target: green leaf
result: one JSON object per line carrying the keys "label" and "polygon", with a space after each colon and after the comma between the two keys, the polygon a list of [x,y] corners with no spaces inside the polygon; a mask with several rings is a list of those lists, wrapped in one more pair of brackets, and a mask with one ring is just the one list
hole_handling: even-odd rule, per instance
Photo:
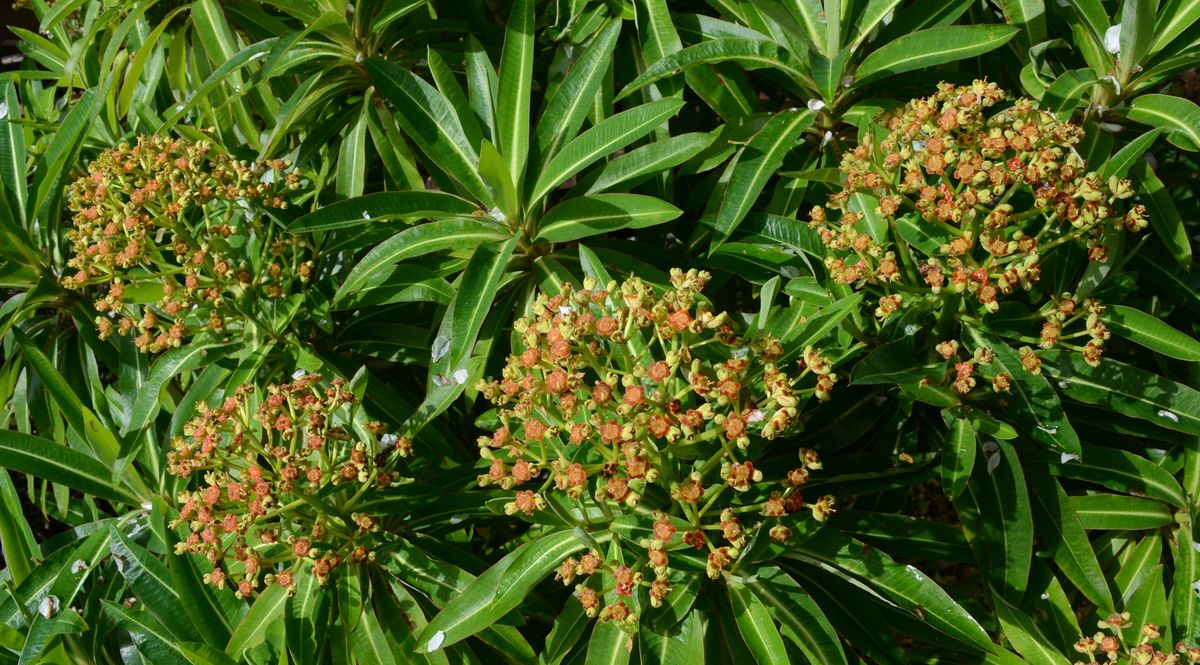
{"label": "green leaf", "polygon": [[611,59],[622,25],[621,20],[611,20],[592,40],[580,56],[572,63],[571,67],[548,101],[538,121],[534,139],[540,163],[544,163],[559,150],[563,142],[575,136],[589,112],[611,63]]}
{"label": "green leaf", "polygon": [[681,210],[666,202],[650,196],[631,194],[597,194],[567,199],[547,212],[540,222],[535,240],[550,242],[563,242],[602,234],[616,230],[643,228],[668,222],[683,214]]}
{"label": "green leaf", "polygon": [[361,616],[350,632],[349,641],[353,652],[357,660],[362,663],[370,663],[374,665],[393,665],[397,662],[381,628],[383,623],[369,607],[365,602],[359,611]]}
{"label": "green leaf", "polygon": [[1149,53],[1153,54],[1158,52],[1168,45],[1177,37],[1200,20],[1200,0],[1168,0],[1167,6],[1160,11],[1157,24],[1154,29],[1152,43],[1149,49]]}
{"label": "green leaf", "polygon": [[993,593],[996,613],[1005,636],[1030,665],[1068,665],[1069,661],[1055,648],[1049,642],[1038,627],[1031,615],[1006,601],[999,593]]}
{"label": "green leaf", "polygon": [[363,193],[367,166],[366,157],[366,141],[368,109],[371,102],[368,97],[364,102],[361,110],[351,124],[347,132],[343,135],[338,157],[335,187],[336,194],[344,198],[360,197]]}
{"label": "green leaf", "polygon": [[547,637],[545,648],[542,653],[540,662],[544,662],[548,665],[556,665],[566,658],[588,626],[592,625],[592,619],[586,615],[580,602],[568,600],[564,606],[561,613],[556,618],[550,633]]}
{"label": "green leaf", "polygon": [[110,465],[118,457],[120,446],[116,438],[83,402],[47,357],[26,334],[18,328],[13,328],[12,332],[29,364],[34,369],[73,429],[90,444],[97,458]]}
{"label": "green leaf", "polygon": [[786,154],[795,147],[797,139],[814,121],[816,113],[810,110],[781,112],[773,116],[739,153],[730,167],[731,173],[716,216],[710,253],[726,241],[751,209],[769,180],[780,167]]}
{"label": "green leaf", "polygon": [[0,430],[0,466],[66,486],[84,493],[116,503],[137,505],[142,502],[125,489],[113,483],[111,470],[93,458],[52,441],[9,430]]}
{"label": "green leaf", "polygon": [[469,219],[451,219],[422,224],[406,229],[387,239],[368,252],[350,272],[334,297],[334,303],[340,302],[363,288],[378,272],[406,259],[438,251],[471,249],[483,243],[504,241],[512,236],[508,232],[494,223]]}
{"label": "green leaf", "polygon": [[1129,142],[1108,160],[1103,163],[1098,171],[1101,178],[1105,180],[1113,176],[1122,178],[1140,161],[1142,156],[1165,130],[1160,127],[1156,127]]}
{"label": "green leaf", "polygon": [[20,118],[20,101],[16,88],[11,84],[5,82],[2,86],[2,100],[7,106],[8,111],[0,125],[0,181],[3,185],[3,190],[11,201],[15,219],[23,222],[27,219],[26,206],[28,180],[26,176],[26,148],[24,127],[16,121]]}
{"label": "green leaf", "polygon": [[813,560],[838,567],[860,578],[869,586],[877,590],[886,598],[904,610],[914,612],[919,607],[926,623],[952,637],[983,651],[990,651],[993,643],[976,620],[938,585],[913,566],[899,564],[886,554],[874,548],[867,548],[860,542],[848,538],[831,528],[823,527],[807,540],[794,547],[795,556],[804,560]]}
{"label": "green leaf", "polygon": [[1200,552],[1196,550],[1193,528],[1194,519],[1190,519],[1177,529],[1174,538],[1168,539],[1172,551],[1173,565],[1171,627],[1171,633],[1179,637],[1196,635],[1200,630],[1200,597],[1193,589],[1193,584],[1200,576]]}
{"label": "green leaf", "polygon": [[956,503],[968,541],[982,570],[990,577],[992,586],[1000,590],[1006,598],[1016,601],[1022,597],[1028,583],[1033,551],[1033,524],[1028,490],[1020,461],[1013,446],[1007,442],[997,441],[984,448],[985,459],[976,466],[965,491]]}
{"label": "green leaf", "polygon": [[520,218],[521,210],[515,182],[503,158],[494,146],[489,141],[484,141],[481,146],[480,155],[479,171],[499,209],[506,219],[516,220]]}
{"label": "green leaf", "polygon": [[1119,56],[1117,60],[1119,67],[1119,78],[1123,81],[1129,80],[1130,73],[1138,70],[1143,63],[1143,59],[1149,49],[1154,38],[1156,11],[1159,0],[1123,0],[1120,19]]}
{"label": "green leaf", "polygon": [[1079,69],[1064,72],[1049,86],[1043,95],[1042,100],[1043,107],[1053,112],[1062,120],[1069,119],[1085,94],[1092,90],[1099,80],[1095,72],[1089,69]]}
{"label": "green leaf", "polygon": [[1200,341],[1168,325],[1158,318],[1133,308],[1119,305],[1113,305],[1106,308],[1104,318],[1106,324],[1117,334],[1152,350],[1173,358],[1194,362],[1200,361]]}
{"label": "green leaf", "polygon": [[1000,0],[1000,4],[1008,23],[1024,29],[1028,44],[1038,44],[1046,39],[1046,10],[1043,0]]}
{"label": "green leaf", "polygon": [[534,53],[534,25],[535,21],[534,0],[516,0],[511,6],[500,65],[496,109],[498,147],[507,160],[513,180],[520,183],[524,171],[529,147],[530,107]]}
{"label": "green leaf", "polygon": [[34,561],[42,560],[42,554],[29,522],[25,517],[24,510],[16,490],[6,469],[0,469],[0,548],[11,582],[18,585],[28,576],[34,565]]}
{"label": "green leaf", "polygon": [[41,614],[35,615],[27,631],[23,643],[18,642],[15,646],[20,647],[20,658],[17,665],[23,665],[44,662],[43,657],[55,643],[55,638],[59,636],[85,632],[88,628],[87,624],[75,610],[69,607],[63,607],[53,616],[48,618]]}
{"label": "green leaf", "polygon": [[123,436],[131,432],[139,432],[151,422],[159,410],[159,395],[164,386],[172,379],[197,368],[204,360],[210,350],[220,346],[216,344],[193,343],[186,346],[170,350],[156,360],[145,382],[134,397],[133,405],[128,425],[121,433]]}
{"label": "green leaf", "polygon": [[288,228],[289,232],[300,233],[349,227],[391,219],[402,219],[412,221],[423,218],[433,218],[445,216],[467,216],[478,211],[478,206],[467,200],[447,193],[434,191],[404,191],[375,193],[337,202],[300,217],[292,222]]}
{"label": "green leaf", "polygon": [[1129,496],[1110,494],[1092,494],[1070,497],[1071,508],[1075,511],[1085,530],[1143,530],[1154,529],[1174,523],[1174,519],[1169,508],[1161,502]]}
{"label": "green leaf", "polygon": [[121,605],[107,600],[102,600],[104,611],[113,622],[128,631],[139,652],[156,665],[192,665],[192,661],[184,654],[178,641],[163,629],[147,611],[139,609],[127,609]]}
{"label": "green leaf", "polygon": [[764,39],[731,38],[709,39],[667,55],[649,66],[623,89],[617,97],[618,101],[651,84],[694,68],[710,67],[718,63],[732,62],[747,70],[769,68],[790,77],[794,81],[812,80],[796,64],[790,54],[780,46]]}
{"label": "green leaf", "polygon": [[288,597],[286,589],[276,583],[265,588],[255,600],[234,631],[224,651],[235,659],[240,659],[244,652],[262,643],[270,626],[283,618],[283,611]]}
{"label": "green leaf", "polygon": [[455,295],[443,317],[434,341],[425,399],[414,414],[405,422],[404,427],[407,432],[414,434],[445,409],[464,389],[469,374],[466,364],[473,350],[484,321],[499,290],[519,237],[514,236],[500,245],[481,245],[474,252],[464,272]]}
{"label": "green leaf", "polygon": [[1066,396],[1088,404],[1097,404],[1129,416],[1149,421],[1162,427],[1191,434],[1200,434],[1200,391],[1147,371],[1106,358],[1099,367],[1092,367],[1085,362],[1079,353],[1061,349],[1038,353],[1043,361],[1043,371],[1051,375]]}
{"label": "green leaf", "polygon": [[877,74],[893,75],[951,62],[978,55],[994,50],[1011,40],[1020,30],[1016,27],[1005,25],[966,25],[930,28],[902,36],[872,52],[862,61],[856,73],[856,83],[866,80]]}
{"label": "green leaf", "polygon": [[1148,94],[1135,97],[1128,112],[1129,119],[1156,127],[1163,127],[1168,131],[1167,137],[1170,142],[1180,148],[1190,151],[1200,150],[1200,106],[1184,98],[1160,94]]}
{"label": "green leaf", "polygon": [[626,665],[630,659],[630,652],[626,645],[630,638],[615,622],[601,622],[597,621],[589,639],[586,659],[583,665]]}
{"label": "green leaf", "polygon": [[943,486],[947,498],[954,501],[966,487],[975,464],[978,447],[975,431],[967,419],[953,416],[947,410],[942,413],[950,429],[949,435],[943,445],[941,471]]}
{"label": "green leaf", "polygon": [[1067,578],[1092,602],[1104,611],[1113,612],[1115,607],[1105,576],[1083,526],[1070,501],[1058,482],[1047,473],[1031,468],[1028,477],[1036,528],[1048,551],[1052,554],[1054,562]]}
{"label": "green leaf", "polygon": [[544,166],[528,199],[532,207],[555,188],[595,161],[624,147],[652,131],[679,110],[685,103],[680,99],[662,99],[627,110],[604,119],[571,141]]}
{"label": "green leaf", "polygon": [[736,624],[743,639],[759,663],[782,663],[788,660],[784,643],[780,634],[762,601],[747,588],[735,582],[731,582],[726,585],[730,598]]}
{"label": "green leaf", "polygon": [[36,214],[43,228],[47,228],[51,221],[59,219],[61,198],[78,150],[101,107],[101,103],[107,92],[107,87],[86,89],[56,128],[48,145],[39,160],[39,167],[34,176],[33,189],[36,193],[30,213]]}
{"label": "green leaf", "polygon": [[488,569],[458,595],[450,600],[417,637],[419,652],[432,652],[456,643],[486,628],[521,603],[537,583],[569,556],[586,546],[572,531],[559,531],[546,534],[522,545]]}
{"label": "green leaf", "polygon": [[940,379],[945,373],[945,362],[924,364],[925,359],[918,356],[915,350],[914,339],[910,336],[888,342],[875,348],[851,370],[852,385],[906,384],[919,382],[923,379]]}
{"label": "green leaf", "polygon": [[822,610],[806,591],[789,576],[776,567],[759,568],[754,577],[745,583],[766,606],[772,617],[782,625],[782,633],[798,646],[810,662],[826,665],[844,665],[848,662],[837,634]]}
{"label": "green leaf", "polygon": [[438,91],[420,78],[394,64],[375,58],[366,60],[366,67],[380,92],[392,103],[398,121],[409,136],[427,156],[479,201],[490,207],[494,204],[477,170],[478,156],[468,141],[458,117],[449,101]]}
{"label": "green leaf", "polygon": [[158,558],[148,551],[129,540],[114,526],[110,526],[111,551],[118,569],[135,596],[142,604],[177,640],[194,641],[200,640],[201,636],[189,619],[177,590],[172,583],[172,576],[166,565]]}
{"label": "green leaf", "polygon": [[662,172],[684,163],[701,152],[712,144],[716,138],[713,134],[694,132],[674,136],[631,150],[607,163],[588,187],[586,193],[590,194],[612,188],[622,184],[630,186],[651,175]]}
{"label": "green leaf", "polygon": [[1146,161],[1139,160],[1131,169],[1149,213],[1150,225],[1176,261],[1186,270],[1191,270],[1192,252],[1187,230],[1170,193],[1154,171]]}
{"label": "green leaf", "polygon": [[1182,488],[1170,472],[1142,457],[1126,451],[1098,446],[1093,446],[1088,449],[1086,457],[1079,461],[1051,466],[1051,471],[1060,476],[1094,483],[1109,490],[1117,490],[1166,502],[1183,509],[1187,504]]}
{"label": "green leaf", "polygon": [[665,631],[661,632],[655,630],[645,622],[640,622],[638,635],[639,653],[642,665],[699,665],[700,661],[698,656],[703,653],[703,630],[699,612],[690,612],[684,619]]}

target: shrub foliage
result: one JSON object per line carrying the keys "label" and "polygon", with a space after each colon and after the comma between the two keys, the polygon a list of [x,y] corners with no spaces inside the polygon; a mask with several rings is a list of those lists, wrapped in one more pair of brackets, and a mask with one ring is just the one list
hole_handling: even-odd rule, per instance
{"label": "shrub foliage", "polygon": [[38,30],[18,29],[18,65],[0,75],[0,542],[0,662],[7,663],[867,663],[1200,663],[1200,550],[1191,519],[1200,506],[1200,303],[1191,245],[1198,231],[1200,3],[1187,0],[473,0],[249,1],[28,0]]}

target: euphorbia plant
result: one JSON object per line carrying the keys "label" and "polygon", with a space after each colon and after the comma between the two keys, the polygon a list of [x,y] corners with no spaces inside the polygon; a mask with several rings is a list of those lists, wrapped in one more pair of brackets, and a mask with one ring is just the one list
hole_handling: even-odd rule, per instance
{"label": "euphorbia plant", "polygon": [[515,322],[520,352],[511,356],[501,379],[482,388],[499,407],[500,427],[479,442],[489,466],[479,483],[519,489],[504,511],[532,516],[541,511],[588,530],[615,529],[625,534],[608,553],[598,551],[564,561],[557,575],[568,585],[578,578],[604,572],[600,591],[583,582],[575,587],[588,616],[598,614],[600,594],[612,591],[618,598],[599,614],[635,629],[644,605],[659,607],[670,593],[671,558],[697,559],[712,579],[737,566],[740,554],[752,539],[788,541],[797,510],[822,521],[835,509],[832,496],[807,506],[801,493],[811,470],[821,468],[816,452],[801,447],[794,468],[757,468],[755,463],[772,441],[790,429],[801,406],[812,396],[827,396],[836,379],[824,357],[808,348],[799,372],[790,373],[775,364],[784,349],[769,334],[750,340],[738,337],[727,314],[713,312],[699,295],[710,276],[702,272],[673,270],[672,289],[660,294],[637,278],[601,289],[593,282],[536,299],[533,317]]}

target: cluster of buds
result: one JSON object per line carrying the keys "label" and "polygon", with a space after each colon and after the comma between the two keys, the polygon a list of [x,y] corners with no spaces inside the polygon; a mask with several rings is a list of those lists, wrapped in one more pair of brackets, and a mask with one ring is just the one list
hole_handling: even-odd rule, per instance
{"label": "cluster of buds", "polygon": [[[835,509],[831,496],[807,505],[801,495],[810,471],[822,466],[816,452],[804,448],[794,469],[762,469],[755,463],[770,442],[793,425],[803,400],[827,398],[837,379],[829,360],[810,347],[799,362],[786,363],[781,343],[768,335],[750,341],[736,336],[730,316],[713,312],[700,293],[710,276],[702,271],[671,271],[671,288],[660,294],[637,277],[601,288],[589,279],[581,291],[565,285],[559,294],[537,296],[532,316],[515,322],[519,343],[498,381],[480,382],[479,391],[498,406],[499,428],[478,441],[486,468],[478,483],[516,491],[505,512],[527,515],[556,506],[574,506],[583,526],[598,513],[611,521],[618,512],[657,512],[653,538],[643,541],[627,562],[565,562],[559,576],[567,581],[586,573],[607,569],[620,596],[626,569],[653,573],[629,578],[649,587],[652,605],[666,597],[669,550],[687,548],[708,552],[708,573],[717,578],[736,561],[747,535],[762,527],[784,542],[791,532],[780,523],[802,509],[822,521]],[[587,585],[578,592],[585,606],[598,611],[601,592]],[[613,609],[601,618],[628,618],[622,609]]]}
{"label": "cluster of buds", "polygon": [[203,330],[223,331],[237,326],[243,317],[230,300],[276,299],[287,295],[309,281],[314,267],[303,237],[283,233],[262,211],[286,206],[284,196],[301,182],[282,159],[253,165],[238,161],[205,142],[154,136],[142,136],[136,145],[123,144],[103,152],[69,188],[69,205],[75,227],[68,232],[74,254],[67,264],[76,271],[62,279],[65,287],[93,294],[101,339],[115,334],[132,336],[141,351],[158,352],[181,344],[184,338]]}
{"label": "cluster of buds", "polygon": [[[1099,366],[1103,351],[1103,343],[1112,335],[1101,319],[1105,308],[1095,299],[1087,299],[1081,308],[1076,298],[1069,293],[1064,293],[1051,303],[1044,315],[1044,321],[1040,334],[1040,346],[1044,349],[1049,349],[1059,345],[1070,346],[1079,350],[1087,363],[1094,367]],[[1066,329],[1077,321],[1084,321],[1083,330],[1067,334]],[[1088,340],[1082,347],[1071,344],[1065,340],[1087,336]]]}
{"label": "cluster of buds", "polygon": [[189,481],[177,497],[179,514],[172,527],[186,526],[190,534],[176,546],[176,551],[204,555],[215,568],[204,579],[216,587],[232,586],[240,597],[253,594],[262,584],[278,584],[291,592],[305,562],[322,585],[334,570],[345,563],[358,563],[373,559],[370,534],[380,529],[376,517],[353,510],[369,489],[390,487],[396,477],[382,468],[391,454],[406,455],[412,442],[386,432],[380,423],[355,424],[353,412],[356,400],[339,378],[322,388],[318,375],[303,375],[290,383],[269,386],[259,400],[252,385],[242,385],[216,406],[201,405],[168,452],[168,472]]}
{"label": "cluster of buds", "polygon": [[[1019,99],[1000,111],[989,111],[1006,97],[994,84],[977,81],[970,85],[941,84],[933,97],[915,99],[880,121],[885,130],[865,135],[861,144],[843,155],[840,166],[846,185],[808,215],[829,252],[825,264],[833,280],[873,293],[876,315],[881,321],[924,299],[954,309],[947,314],[957,317],[960,303],[969,303],[982,315],[997,311],[1003,298],[1034,290],[1041,277],[1043,258],[1054,248],[1069,242],[1083,244],[1091,261],[1107,260],[1105,240],[1111,233],[1139,231],[1148,225],[1144,205],[1123,203],[1134,194],[1131,181],[1089,173],[1075,147],[1084,134],[1080,128],[1039,109],[1032,100]],[[1103,331],[1098,328],[1084,352],[1089,362],[1098,362]],[[1043,339],[1053,344],[1055,330],[1051,325]]]}
{"label": "cluster of buds", "polygon": [[1097,663],[1128,665],[1195,665],[1200,662],[1200,649],[1180,642],[1165,651],[1160,650],[1153,642],[1162,638],[1161,628],[1153,624],[1143,624],[1136,643],[1127,642],[1124,632],[1131,627],[1131,613],[1123,612],[1100,620],[1097,625],[1100,630],[1091,637],[1082,637],[1074,646],[1074,650],[1089,660],[1076,660],[1076,665],[1087,665]]}

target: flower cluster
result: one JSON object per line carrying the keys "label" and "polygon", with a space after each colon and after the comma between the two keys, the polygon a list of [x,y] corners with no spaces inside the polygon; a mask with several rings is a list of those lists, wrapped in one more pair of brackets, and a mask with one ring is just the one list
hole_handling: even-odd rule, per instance
{"label": "flower cluster", "polygon": [[271,387],[256,401],[252,384],[240,386],[218,406],[200,405],[198,415],[186,424],[183,435],[174,440],[168,456],[168,472],[192,482],[178,496],[179,517],[171,526],[187,525],[190,534],[176,546],[177,551],[205,555],[215,568],[204,579],[215,586],[233,585],[240,597],[252,594],[265,582],[292,590],[303,562],[311,562],[311,571],[322,584],[342,564],[371,560],[369,533],[379,530],[376,518],[353,510],[368,489],[389,487],[395,476],[381,468],[390,454],[407,455],[410,440],[383,432],[382,424],[366,422],[357,434],[350,414],[356,400],[339,378],[323,389],[318,375],[304,375],[290,383]]}
{"label": "flower cluster", "polygon": [[65,287],[93,292],[100,336],[132,335],[139,349],[155,353],[180,344],[185,337],[205,329],[220,331],[243,317],[229,300],[282,297],[308,281],[314,267],[301,237],[281,233],[272,221],[260,218],[263,208],[284,207],[286,191],[299,187],[299,179],[282,159],[248,166],[205,143],[151,136],[104,151],[70,187],[69,200],[74,226],[68,234],[75,252],[68,265],[76,271],[63,279]]}
{"label": "flower cluster", "polygon": [[1138,641],[1134,644],[1128,643],[1122,631],[1131,628],[1131,615],[1127,612],[1119,614],[1114,614],[1098,622],[1099,631],[1092,637],[1082,637],[1074,646],[1075,651],[1089,659],[1076,661],[1077,665],[1085,665],[1093,663],[1107,663],[1125,665],[1195,665],[1200,662],[1200,649],[1181,642],[1163,652],[1153,642],[1162,638],[1160,627],[1152,624],[1143,624]]}
{"label": "flower cluster", "polygon": [[487,467],[478,483],[517,491],[505,511],[528,516],[539,510],[567,511],[585,528],[601,516],[610,523],[620,511],[655,515],[652,537],[642,539],[627,560],[607,561],[597,552],[564,562],[558,576],[566,582],[601,572],[619,601],[600,612],[601,591],[584,583],[576,591],[590,614],[625,623],[637,618],[626,602],[638,587],[648,587],[651,605],[661,603],[670,590],[667,578],[672,550],[706,551],[708,575],[718,577],[736,561],[749,536],[762,527],[781,543],[791,535],[783,520],[802,509],[822,521],[835,508],[831,496],[807,505],[801,495],[811,470],[821,467],[817,453],[803,448],[792,469],[762,469],[756,464],[773,439],[793,425],[804,399],[827,397],[837,379],[829,361],[811,347],[789,368],[780,342],[767,334],[750,341],[736,336],[730,316],[715,312],[699,295],[709,277],[705,272],[672,270],[672,288],[660,294],[638,278],[600,288],[589,279],[580,291],[566,285],[558,295],[539,294],[531,317],[514,323],[521,342],[497,381],[480,383],[480,391],[498,406],[500,426],[478,442]]}
{"label": "flower cluster", "polygon": [[[951,310],[949,316],[995,313],[1004,297],[1034,290],[1041,280],[1044,257],[1055,247],[1072,242],[1082,244],[1090,261],[1106,261],[1110,234],[1139,231],[1147,226],[1146,208],[1122,203],[1134,194],[1131,181],[1089,173],[1075,147],[1084,134],[1080,128],[1035,107],[1033,100],[1021,99],[996,112],[988,111],[1004,99],[1004,93],[992,84],[979,81],[967,86],[941,85],[934,96],[914,100],[881,121],[885,131],[865,134],[861,144],[843,156],[840,166],[846,186],[828,198],[827,206],[811,209],[810,223],[830,252],[825,264],[833,280],[878,294],[874,314],[882,321],[924,299]],[[1041,340],[1043,348],[1061,343],[1064,318],[1074,317],[1074,300],[1066,294],[1052,302],[1038,303],[1047,322]],[[1089,362],[1098,362],[1106,332],[1096,319],[1087,321],[1088,344],[1080,349]]]}

